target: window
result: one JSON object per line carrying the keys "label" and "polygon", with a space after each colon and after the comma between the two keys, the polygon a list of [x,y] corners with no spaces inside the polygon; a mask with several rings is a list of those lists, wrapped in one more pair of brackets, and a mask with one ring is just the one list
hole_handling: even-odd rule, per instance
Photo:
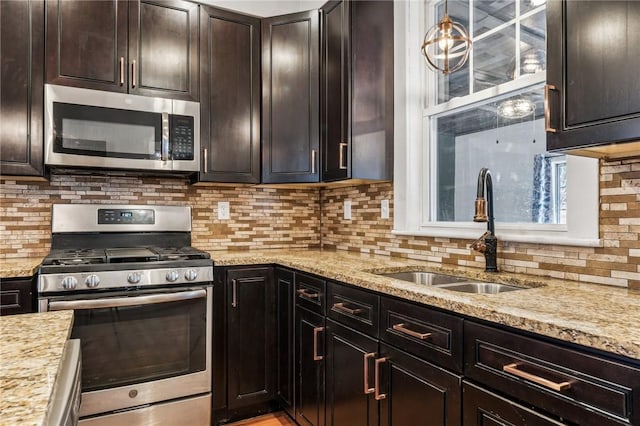
{"label": "window", "polygon": [[468,29],[473,39],[473,47],[468,61],[462,69],[448,76],[428,70],[419,49],[424,33],[443,16],[444,1],[422,1],[395,2],[396,52],[396,121],[395,232],[402,234],[476,238],[487,225],[471,223],[478,172],[484,166],[491,170],[494,186],[494,209],[498,237],[504,240],[564,243],[579,245],[598,245],[598,160],[546,152],[546,136],[544,124],[544,108],[546,8],[543,0],[449,0],[449,15]]}

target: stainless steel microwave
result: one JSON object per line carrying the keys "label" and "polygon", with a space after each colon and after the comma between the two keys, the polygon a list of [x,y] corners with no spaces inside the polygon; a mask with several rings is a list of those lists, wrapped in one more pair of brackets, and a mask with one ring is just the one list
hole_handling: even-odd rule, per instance
{"label": "stainless steel microwave", "polygon": [[193,102],[141,96],[45,84],[45,165],[52,167],[73,167],[108,169],[177,172],[181,173],[198,171],[200,163],[200,103]]}

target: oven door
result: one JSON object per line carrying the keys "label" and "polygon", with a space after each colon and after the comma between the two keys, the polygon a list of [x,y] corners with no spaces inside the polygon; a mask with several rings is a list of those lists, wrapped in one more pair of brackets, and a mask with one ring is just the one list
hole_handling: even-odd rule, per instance
{"label": "oven door", "polygon": [[86,416],[210,392],[211,386],[212,289],[209,285],[189,288],[118,292],[97,296],[93,294],[48,298],[45,302],[49,311],[74,309],[74,322],[71,337],[81,339],[82,359],[82,402],[79,415]]}

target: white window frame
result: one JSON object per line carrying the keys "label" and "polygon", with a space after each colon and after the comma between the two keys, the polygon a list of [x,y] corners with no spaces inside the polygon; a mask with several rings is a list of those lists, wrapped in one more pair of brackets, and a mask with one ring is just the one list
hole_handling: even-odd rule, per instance
{"label": "white window frame", "polygon": [[[450,108],[455,108],[493,96],[505,95],[526,86],[544,82],[545,78],[542,73],[526,76],[514,81],[470,95],[466,102],[458,98],[425,110],[425,90],[433,81],[420,50],[424,35],[427,11],[423,0],[394,0],[394,95],[395,99],[394,118],[395,122],[394,139],[394,225],[393,234],[402,235],[476,239],[486,228],[486,224],[470,222],[438,222],[433,219],[433,204],[431,198],[434,190],[429,171],[433,168],[435,159],[430,156],[429,120],[424,118],[445,105]],[[599,174],[598,159],[567,155],[567,224],[524,224],[496,222],[496,234],[500,240],[505,241],[582,246],[601,246],[598,223],[599,215]],[[470,220],[474,212],[469,212]]]}

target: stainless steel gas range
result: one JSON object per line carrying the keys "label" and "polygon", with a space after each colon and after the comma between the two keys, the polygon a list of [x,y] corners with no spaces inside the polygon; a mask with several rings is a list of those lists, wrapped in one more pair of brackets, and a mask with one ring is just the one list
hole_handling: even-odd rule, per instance
{"label": "stainless steel gas range", "polygon": [[82,401],[80,409],[81,425],[101,426],[106,425],[209,425],[211,413],[211,372],[213,263],[208,254],[191,247],[191,213],[189,207],[129,205],[54,205],[52,215],[52,249],[41,266],[38,284],[39,311],[74,310],[74,322],[71,338],[80,338],[82,355]]}

